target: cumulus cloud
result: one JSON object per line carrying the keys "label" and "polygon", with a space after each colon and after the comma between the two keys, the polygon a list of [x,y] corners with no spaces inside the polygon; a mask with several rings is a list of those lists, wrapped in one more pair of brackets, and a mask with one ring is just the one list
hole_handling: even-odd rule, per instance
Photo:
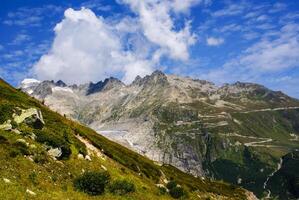
{"label": "cumulus cloud", "polygon": [[224,39],[222,38],[208,37],[206,40],[207,45],[210,46],[218,46],[224,43]]}
{"label": "cumulus cloud", "polygon": [[51,79],[56,80],[61,79],[69,83],[82,83],[90,81],[98,81],[110,76],[120,76],[124,82],[129,83],[138,75],[143,76],[152,72],[159,64],[162,57],[185,61],[189,58],[188,48],[195,43],[196,37],[191,31],[190,21],[186,21],[184,27],[180,29],[174,25],[172,14],[179,15],[187,14],[190,7],[202,1],[196,0],[188,0],[181,4],[176,1],[150,1],[124,0],[120,2],[126,4],[136,13],[136,17],[126,16],[120,19],[106,19],[100,16],[96,16],[90,9],[86,8],[77,11],[70,8],[65,11],[63,20],[54,27],[55,38],[51,48],[47,54],[43,55],[40,59],[33,67],[33,73],[40,79]]}
{"label": "cumulus cloud", "polygon": [[[129,71],[133,76],[138,74],[142,75],[152,72],[151,61],[139,60],[138,56],[129,51],[125,51],[122,45],[119,35],[114,31],[114,27],[106,23],[104,19],[95,15],[91,10],[83,8],[78,11],[76,11],[70,8],[65,11],[65,17],[61,22],[57,24],[54,30],[56,35],[51,49],[47,54],[43,55],[33,68],[39,79],[55,79],[53,80],[61,79],[69,83],[81,83],[91,81],[97,81],[105,78],[113,74],[123,73],[126,81],[130,80],[128,73]],[[136,63],[140,63],[140,67],[136,68]]]}

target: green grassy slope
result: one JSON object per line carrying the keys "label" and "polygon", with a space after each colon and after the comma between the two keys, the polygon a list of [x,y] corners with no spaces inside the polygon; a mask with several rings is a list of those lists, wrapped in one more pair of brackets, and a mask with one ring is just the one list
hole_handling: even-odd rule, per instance
{"label": "green grassy slope", "polygon": [[[22,133],[18,134],[11,131],[6,131],[0,130],[0,199],[103,199],[171,199],[170,195],[166,194],[162,195],[155,184],[162,183],[162,179],[174,180],[182,186],[188,193],[188,199],[246,199],[245,194],[245,190],[228,184],[195,178],[182,172],[171,166],[159,166],[155,164],[150,160],[109,140],[90,129],[67,119],[60,115],[50,110],[39,102],[20,91],[15,89],[0,79],[0,124],[10,119],[17,107],[24,109],[33,108],[37,108],[41,110],[45,123],[43,129],[36,129],[25,124],[13,125]],[[112,180],[121,179],[125,179],[134,183],[136,187],[136,192],[122,196],[114,195],[106,191],[102,196],[92,197],[77,191],[73,187],[73,180],[85,171],[103,171],[105,168],[108,171]],[[82,136],[94,146],[101,150],[104,155],[105,160],[93,154],[90,161],[78,158],[78,154],[87,155],[88,151],[84,143],[77,139],[76,135]],[[45,149],[45,145],[62,148],[63,153],[60,160],[55,160],[49,157]],[[30,137],[33,132],[36,136],[36,139]],[[35,195],[31,194],[25,190],[33,191]]]}

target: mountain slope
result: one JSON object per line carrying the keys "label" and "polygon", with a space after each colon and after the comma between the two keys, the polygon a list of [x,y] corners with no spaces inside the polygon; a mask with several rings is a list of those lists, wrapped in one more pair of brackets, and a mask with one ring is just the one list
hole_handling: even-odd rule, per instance
{"label": "mountain slope", "polygon": [[1,164],[0,169],[0,199],[7,199],[95,199],[74,189],[73,184],[74,179],[79,176],[85,171],[107,171],[110,175],[112,180],[125,179],[133,183],[136,188],[135,192],[122,196],[112,194],[107,191],[96,199],[172,199],[168,194],[162,194],[156,184],[165,184],[165,180],[174,180],[186,190],[190,199],[222,198],[227,199],[245,199],[251,194],[243,189],[223,183],[195,178],[167,165],[160,166],[146,158],[109,140],[90,129],[67,119],[43,106],[40,102],[13,88],[0,79],[0,111],[1,115],[0,122],[0,159]]}
{"label": "mountain slope", "polygon": [[[267,195],[267,190],[262,187],[270,174],[274,171],[281,157],[294,149],[299,148],[298,133],[299,101],[279,92],[273,91],[257,84],[249,83],[241,83],[229,84],[219,87],[210,82],[172,75],[166,75],[159,71],[155,71],[154,73],[143,78],[137,77],[131,85],[125,85],[113,77],[102,82],[60,87],[57,83],[48,81],[31,84],[24,83],[21,87],[24,91],[42,101],[52,109],[66,116],[85,124],[105,136],[127,147],[160,163],[170,164],[195,176],[204,176],[226,181],[243,186],[253,191],[260,197]],[[231,173],[227,173],[227,169],[231,169]]]}

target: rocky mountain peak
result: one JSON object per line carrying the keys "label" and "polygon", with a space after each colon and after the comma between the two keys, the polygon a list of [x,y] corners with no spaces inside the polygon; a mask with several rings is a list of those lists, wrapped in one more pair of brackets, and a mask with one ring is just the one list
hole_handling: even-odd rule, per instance
{"label": "rocky mountain peak", "polygon": [[66,87],[67,86],[62,80],[58,80],[55,84],[56,86],[61,87]]}
{"label": "rocky mountain peak", "polygon": [[162,71],[159,70],[155,70],[151,75],[147,75],[143,78],[142,79],[135,77],[138,79],[134,81],[139,84],[137,85],[151,86],[156,85],[160,85],[164,86],[170,83],[168,82],[167,77]]}
{"label": "rocky mountain peak", "polygon": [[96,83],[95,84],[91,82],[88,87],[87,92],[86,94],[89,95],[98,92],[106,90],[109,90],[115,87],[124,86],[124,82],[123,84],[119,79],[112,77],[108,78],[107,77],[104,81],[100,81]]}
{"label": "rocky mountain peak", "polygon": [[134,80],[131,85],[141,85],[142,81],[142,79],[138,74]]}

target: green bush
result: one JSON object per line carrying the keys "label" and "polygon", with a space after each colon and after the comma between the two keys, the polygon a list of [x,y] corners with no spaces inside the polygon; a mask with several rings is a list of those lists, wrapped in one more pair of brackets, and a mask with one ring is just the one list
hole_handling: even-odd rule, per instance
{"label": "green bush", "polygon": [[177,187],[177,183],[174,181],[169,181],[166,186],[169,190],[173,189],[173,188]]}
{"label": "green bush", "polygon": [[114,194],[123,195],[131,192],[135,192],[135,185],[132,183],[126,180],[117,180],[113,182],[109,185],[109,188],[108,188],[110,192]]}
{"label": "green bush", "polygon": [[164,187],[159,187],[159,194],[161,195],[165,195],[167,192],[166,188]]}
{"label": "green bush", "polygon": [[185,195],[185,192],[183,188],[179,187],[175,187],[169,190],[169,194],[174,198],[177,199]]}
{"label": "green bush", "polygon": [[18,128],[18,124],[13,120],[12,119],[11,124],[13,129],[14,129]]}
{"label": "green bush", "polygon": [[78,177],[74,180],[74,186],[77,190],[81,191],[90,195],[99,195],[104,193],[106,185],[109,183],[110,177],[109,173],[107,172],[85,172],[84,174]]}
{"label": "green bush", "polygon": [[187,194],[182,187],[178,187],[177,183],[176,182],[172,180],[173,181],[169,181],[166,186],[169,190],[169,193],[172,197],[177,199]]}
{"label": "green bush", "polygon": [[44,164],[48,161],[48,157],[46,153],[44,152],[40,152],[36,153],[33,157],[34,162],[40,164]]}
{"label": "green bush", "polygon": [[66,144],[62,146],[61,147],[62,155],[58,158],[61,159],[68,159],[70,156],[72,152],[71,153],[70,145]]}
{"label": "green bush", "polygon": [[57,148],[61,148],[62,154],[59,158],[60,159],[67,159],[70,157],[71,153],[70,145],[65,141],[63,137],[59,137],[58,135],[54,135],[54,134],[48,131],[44,130],[40,131],[36,131],[37,135],[36,141],[40,143],[43,143],[52,147]]}
{"label": "green bush", "polygon": [[29,155],[31,154],[29,149],[27,145],[25,143],[18,141],[14,143],[13,142],[10,153],[11,158],[12,156],[13,158],[18,156],[19,155]]}
{"label": "green bush", "polygon": [[37,178],[37,173],[35,172],[33,172],[29,174],[28,177],[28,178],[31,182],[32,183],[35,185],[39,184],[38,183]]}
{"label": "green bush", "polygon": [[7,104],[3,104],[1,105],[0,106],[0,124],[2,124],[9,119],[11,119],[12,118],[13,110],[14,107],[11,105]]}
{"label": "green bush", "polygon": [[4,136],[0,135],[0,144],[7,144],[8,142],[7,138]]}

